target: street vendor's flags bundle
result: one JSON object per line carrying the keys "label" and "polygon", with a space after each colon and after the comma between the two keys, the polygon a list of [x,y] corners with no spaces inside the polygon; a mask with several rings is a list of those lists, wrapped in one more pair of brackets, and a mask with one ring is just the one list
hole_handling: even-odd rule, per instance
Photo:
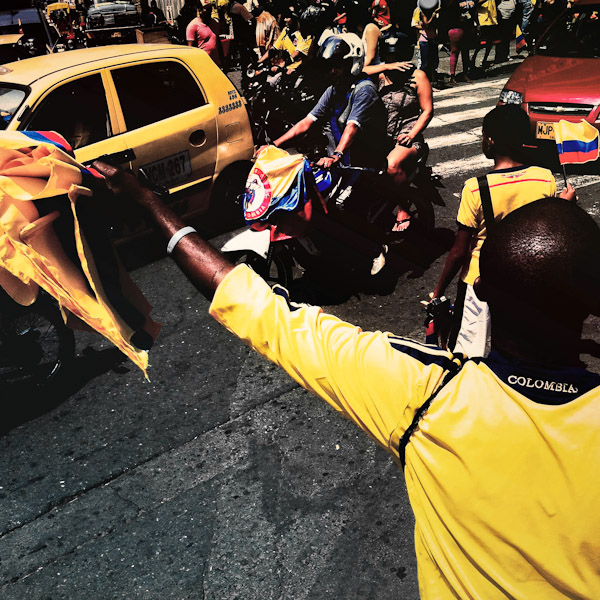
{"label": "street vendor's flags bundle", "polygon": [[78,163],[72,156],[72,150],[67,141],[55,132],[16,132],[0,131],[0,285],[15,302],[26,307],[36,301],[39,286],[59,301],[63,315],[72,327],[93,329],[111,341],[137,365],[145,371],[148,365],[148,350],[160,326],[149,318],[150,306],[118,261],[102,218],[109,197],[98,173]]}
{"label": "street vendor's flags bundle", "polygon": [[527,43],[523,34],[519,26],[517,24],[516,28],[515,39],[515,48],[517,52],[519,52],[527,47]]}
{"label": "street vendor's flags bundle", "polygon": [[559,158],[561,164],[580,164],[597,160],[599,156],[599,134],[598,130],[586,121],[575,122],[571,122],[564,120],[560,120],[554,127],[555,136]]}

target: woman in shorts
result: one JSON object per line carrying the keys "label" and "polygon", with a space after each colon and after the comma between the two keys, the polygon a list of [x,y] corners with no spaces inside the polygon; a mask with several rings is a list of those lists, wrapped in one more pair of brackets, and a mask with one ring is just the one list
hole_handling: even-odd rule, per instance
{"label": "woman in shorts", "polygon": [[[417,69],[413,65],[410,69],[385,71],[380,77],[379,94],[388,112],[387,133],[394,145],[387,158],[388,164],[387,172],[396,186],[401,186],[410,181],[410,176],[415,170],[419,161],[425,160],[428,152],[428,147],[422,134],[433,117],[433,101],[432,88],[428,78],[424,71]],[[386,38],[381,45],[380,52],[385,63],[410,61],[414,50],[413,45],[404,34],[399,33],[395,36]],[[410,215],[400,205],[393,231],[404,231],[410,226]]]}

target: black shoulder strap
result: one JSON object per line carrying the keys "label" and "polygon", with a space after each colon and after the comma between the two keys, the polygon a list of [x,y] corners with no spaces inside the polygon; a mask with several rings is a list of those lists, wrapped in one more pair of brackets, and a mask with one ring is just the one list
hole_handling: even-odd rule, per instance
{"label": "black shoulder strap", "polygon": [[487,233],[489,234],[495,223],[494,213],[487,175],[485,175],[477,178],[484,217]]}
{"label": "black shoulder strap", "polygon": [[414,431],[415,431],[421,419],[437,395],[446,385],[462,368],[464,364],[451,363],[452,365],[446,374],[441,384],[425,402],[417,410],[411,423],[399,441],[398,448],[399,456],[403,469],[405,466],[405,458],[406,448]]}

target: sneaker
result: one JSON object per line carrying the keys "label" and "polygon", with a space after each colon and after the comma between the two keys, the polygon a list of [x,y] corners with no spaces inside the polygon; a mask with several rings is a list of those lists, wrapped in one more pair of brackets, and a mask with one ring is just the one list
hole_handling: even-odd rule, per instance
{"label": "sneaker", "polygon": [[370,274],[373,276],[377,274],[382,270],[385,265],[386,261],[385,255],[386,255],[388,251],[388,246],[383,244],[382,248],[382,252],[375,258],[373,260],[372,266]]}

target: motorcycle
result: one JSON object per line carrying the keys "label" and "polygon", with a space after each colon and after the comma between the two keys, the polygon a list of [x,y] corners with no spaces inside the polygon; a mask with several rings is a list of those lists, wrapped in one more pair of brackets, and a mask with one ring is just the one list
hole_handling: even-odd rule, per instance
{"label": "motorcycle", "polygon": [[[306,76],[301,72],[288,73],[285,66],[274,68],[253,64],[247,69],[244,86],[244,97],[246,98],[254,139],[257,146],[270,144],[301,119],[316,105],[322,91],[307,81]],[[311,131],[299,143],[298,150],[307,155],[320,155],[327,145],[327,141],[320,131]],[[285,111],[280,110],[282,106],[286,107]]]}
{"label": "motorcycle", "polygon": [[[330,272],[338,272],[342,267],[352,272],[366,273],[374,257],[381,252],[382,246],[407,234],[391,232],[399,202],[396,191],[385,188],[386,173],[372,169],[339,165],[329,170],[316,167],[305,168],[306,191],[304,200],[293,210],[270,207],[259,218],[254,218],[256,205],[265,196],[255,189],[257,183],[255,171],[251,171],[246,188],[238,199],[249,227],[228,241],[221,249],[236,262],[246,262],[270,284],[276,283],[288,288],[293,281],[296,266],[305,271],[323,269]],[[408,189],[411,193],[402,204],[411,216],[411,227],[422,232],[431,232],[436,224],[432,201],[415,186]],[[421,164],[421,177],[428,170]],[[413,181],[418,180],[419,173],[415,173]]]}
{"label": "motorcycle", "polygon": [[22,306],[13,301],[0,287],[0,386],[25,386],[37,388],[45,388],[59,381],[67,370],[75,355],[75,343],[74,332],[64,322],[58,306],[51,297],[41,290],[37,299],[31,306]]}

